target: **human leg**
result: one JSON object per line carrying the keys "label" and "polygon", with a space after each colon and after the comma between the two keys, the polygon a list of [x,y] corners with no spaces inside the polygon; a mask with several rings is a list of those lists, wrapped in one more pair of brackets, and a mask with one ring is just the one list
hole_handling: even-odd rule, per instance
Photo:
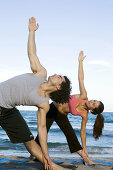
{"label": "human leg", "polygon": [[[24,144],[26,148],[29,152],[30,153],[40,161],[40,162],[45,163],[44,160],[44,159],[40,146],[33,140],[29,141],[24,143]],[[64,168],[52,162],[52,170],[64,170]]]}
{"label": "human leg", "polygon": [[26,122],[23,118],[19,111],[15,108],[10,109],[2,108],[1,113],[0,119],[0,123],[1,127],[5,130],[9,138],[12,143],[23,143],[31,140],[34,139],[34,138],[31,132],[30,131],[29,127],[28,127]]}
{"label": "human leg", "polygon": [[72,127],[67,116],[62,114],[58,112],[56,117],[55,120],[58,125],[63,132],[66,137],[69,147],[71,153],[78,152],[76,151],[82,150],[82,148],[78,140],[73,128]]}
{"label": "human leg", "polygon": [[58,112],[55,120],[58,125],[63,132],[66,137],[71,154],[72,153],[76,152],[83,158],[86,163],[90,165],[90,164],[94,164],[94,162],[90,160],[90,159],[86,154],[84,150],[81,146],[74,131],[74,130],[71,125],[67,116],[62,114]]}
{"label": "human leg", "polygon": [[[44,160],[44,159],[40,146],[33,140],[33,136],[30,131],[25,121],[19,112],[16,108],[12,108],[14,109],[2,109],[2,112],[0,109],[0,123],[1,127],[5,130],[10,139],[12,143],[24,143],[25,146],[30,153],[43,163],[45,163]],[[61,170],[65,169],[53,163],[52,164],[52,169]]]}

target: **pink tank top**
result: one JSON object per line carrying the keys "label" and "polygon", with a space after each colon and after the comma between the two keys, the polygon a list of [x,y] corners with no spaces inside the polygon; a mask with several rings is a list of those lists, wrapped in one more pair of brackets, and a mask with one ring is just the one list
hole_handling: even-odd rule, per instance
{"label": "pink tank top", "polygon": [[69,112],[73,115],[80,115],[81,117],[81,114],[86,113],[87,113],[87,110],[81,111],[83,112],[79,112],[76,110],[76,106],[80,103],[88,101],[86,100],[81,100],[76,98],[76,95],[71,95],[70,98],[68,105],[69,109]]}

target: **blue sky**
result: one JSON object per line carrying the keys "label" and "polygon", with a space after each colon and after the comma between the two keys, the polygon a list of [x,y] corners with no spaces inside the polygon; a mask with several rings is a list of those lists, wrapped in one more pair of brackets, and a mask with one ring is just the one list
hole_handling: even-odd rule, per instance
{"label": "blue sky", "polygon": [[95,99],[102,100],[105,105],[105,111],[109,111],[113,112],[113,1],[111,0],[52,0],[5,0],[0,2],[0,82],[5,80],[18,74],[27,72],[31,72],[27,55],[28,26],[28,21],[31,16],[34,16],[39,24],[39,30],[37,30],[36,35],[37,54],[41,62],[45,67],[48,71],[48,76],[55,73],[66,75],[71,79],[73,88],[72,93],[79,93],[78,80],[77,73],[78,75],[78,55],[80,50],[83,50],[86,56],[84,63],[85,85],[88,95],[89,99]]}

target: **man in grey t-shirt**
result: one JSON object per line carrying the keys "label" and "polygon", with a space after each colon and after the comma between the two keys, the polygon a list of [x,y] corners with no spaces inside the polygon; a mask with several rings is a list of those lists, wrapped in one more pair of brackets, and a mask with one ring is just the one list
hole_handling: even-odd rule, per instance
{"label": "man in grey t-shirt", "polygon": [[[41,65],[39,60],[36,54],[35,37],[35,32],[38,28],[39,25],[36,22],[35,18],[32,17],[29,21],[29,28],[28,51],[28,55],[32,72],[31,74],[25,74],[18,76],[17,76],[2,83],[0,83],[0,124],[2,127],[6,132],[13,143],[18,143],[23,142],[29,152],[39,160],[43,163],[45,164],[45,168],[49,169],[54,168],[59,170],[63,168],[53,163],[50,158],[48,154],[47,141],[46,118],[46,115],[49,110],[49,97],[53,100],[58,103],[64,103],[68,102],[71,88],[69,79],[65,76],[62,76],[55,74],[51,76],[46,80],[47,76],[47,72],[45,68]],[[30,131],[25,121],[18,111],[15,107],[15,106],[19,106],[17,105],[28,105],[37,106],[38,108],[37,117],[38,115],[38,129],[39,139],[41,147],[34,141],[33,136]]]}

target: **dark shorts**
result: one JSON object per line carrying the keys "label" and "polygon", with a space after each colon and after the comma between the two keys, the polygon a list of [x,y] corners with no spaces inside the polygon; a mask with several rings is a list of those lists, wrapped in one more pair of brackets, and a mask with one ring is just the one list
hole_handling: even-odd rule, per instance
{"label": "dark shorts", "polygon": [[0,125],[6,132],[12,143],[22,143],[27,142],[34,139],[34,138],[26,122],[21,115],[19,111],[15,108],[10,109],[0,108]]}

